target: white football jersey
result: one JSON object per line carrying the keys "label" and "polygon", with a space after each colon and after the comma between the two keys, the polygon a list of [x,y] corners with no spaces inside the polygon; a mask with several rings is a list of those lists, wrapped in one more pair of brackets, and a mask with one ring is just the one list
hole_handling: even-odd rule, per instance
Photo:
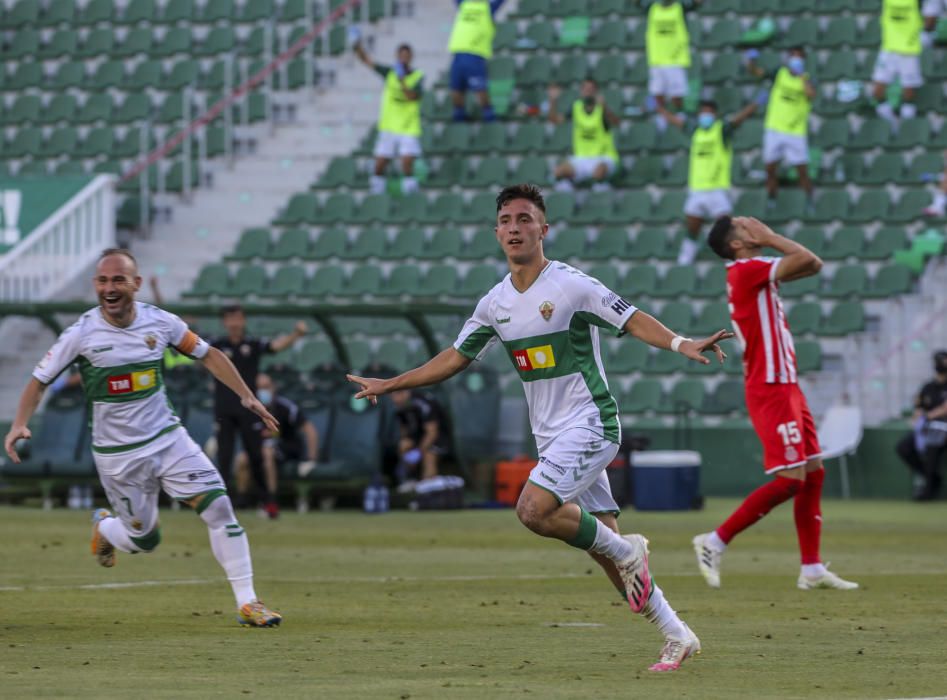
{"label": "white football jersey", "polygon": [[206,357],[209,345],[191,331],[179,317],[149,304],[136,302],[136,317],[128,328],[115,327],[104,319],[99,306],[89,310],[59,336],[57,341],[33,371],[33,377],[47,385],[74,362],[78,363],[85,393],[91,408],[92,448],[95,453],[107,454],[139,449],[181,425],[166,394],[162,374],[162,357],[168,345],[195,359]]}
{"label": "white football jersey", "polygon": [[620,443],[620,436],[617,403],[610,393],[602,361],[598,327],[622,336],[624,325],[637,309],[593,278],[564,263],[551,261],[530,288],[521,293],[514,288],[509,275],[482,298],[454,344],[455,349],[469,359],[479,359],[494,343],[501,343],[523,382],[528,405],[531,425],[539,451],[543,450],[557,435],[568,428],[585,427],[601,432],[608,441]]}

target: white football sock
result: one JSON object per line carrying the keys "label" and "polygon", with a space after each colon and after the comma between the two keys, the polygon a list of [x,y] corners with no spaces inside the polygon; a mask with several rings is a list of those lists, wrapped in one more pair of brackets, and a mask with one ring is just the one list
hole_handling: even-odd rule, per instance
{"label": "white football sock", "polygon": [[896,117],[893,108],[889,102],[882,102],[877,105],[876,110],[877,115],[891,123],[896,122]]}
{"label": "white football sock", "polygon": [[699,251],[699,246],[696,240],[689,238],[691,237],[686,237],[682,240],[681,247],[677,261],[677,265],[689,265],[693,264]]}
{"label": "white football sock", "polygon": [[248,540],[244,530],[238,523],[228,496],[222,496],[215,499],[199,516],[207,523],[211,547],[215,557],[224,570],[231,585],[235,596],[238,608],[257,599],[253,585],[252,565]]}
{"label": "white football sock", "polygon": [[653,589],[649,600],[642,613],[648,621],[654,623],[665,638],[672,637],[678,639],[687,639],[686,628],[676,613],[666,600],[660,587],[652,582]]}
{"label": "white football sock", "polygon": [[942,211],[947,207],[947,194],[941,190],[937,190],[934,194],[933,199],[931,206],[933,208]]}
{"label": "white football sock", "polygon": [[386,186],[386,178],[382,176],[372,175],[370,178],[370,192],[373,194],[381,194],[385,192]]}
{"label": "white football sock", "polygon": [[715,530],[707,536],[706,544],[713,549],[719,552],[723,552],[727,548],[727,544],[721,539]]}
{"label": "white football sock", "polygon": [[407,194],[415,192],[419,190],[417,179],[411,176],[405,176],[402,181],[402,193]]}
{"label": "white football sock", "polygon": [[823,576],[828,571],[823,563],[818,563],[816,564],[805,564],[801,565],[801,571],[803,575],[809,578],[817,578]]}
{"label": "white football sock", "polygon": [[109,517],[100,521],[98,526],[100,534],[111,544],[117,549],[123,552],[130,553],[137,553],[141,551],[131,540],[128,532],[125,527],[119,519],[115,517]]}
{"label": "white football sock", "polygon": [[905,119],[908,119],[916,117],[917,113],[916,107],[914,103],[904,102],[906,103],[902,103],[900,111],[900,116]]}
{"label": "white football sock", "polygon": [[596,534],[594,542],[590,550],[603,555],[614,561],[619,562],[623,561],[632,555],[633,549],[632,545],[596,518]]}
{"label": "white football sock", "polygon": [[662,133],[666,131],[668,124],[666,119],[663,115],[659,114],[654,117],[656,127],[659,133]]}

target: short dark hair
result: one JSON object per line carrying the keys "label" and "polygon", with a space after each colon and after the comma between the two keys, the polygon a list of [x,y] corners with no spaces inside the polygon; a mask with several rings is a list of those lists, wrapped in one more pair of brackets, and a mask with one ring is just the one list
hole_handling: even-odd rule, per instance
{"label": "short dark hair", "polygon": [[131,261],[137,269],[138,266],[137,261],[133,254],[127,248],[119,247],[111,247],[103,250],[98,259],[100,261],[113,255],[122,255]]}
{"label": "short dark hair", "polygon": [[805,58],[806,53],[805,49],[802,45],[797,45],[789,48],[788,53],[798,53]]}
{"label": "short dark hair", "polygon": [[735,260],[735,255],[730,245],[734,231],[731,217],[726,215],[717,219],[712,228],[708,236],[708,245],[719,257],[730,260]]}
{"label": "short dark hair", "polygon": [[397,47],[397,51],[399,52],[403,50],[407,50],[412,52],[413,54],[413,50],[411,45],[407,43],[402,43]]}
{"label": "short dark hair", "polygon": [[707,107],[711,109],[715,112],[719,111],[718,110],[718,106],[715,100],[711,99],[704,99],[700,101],[699,106],[701,108]]}
{"label": "short dark hair", "polygon": [[504,187],[496,197],[497,209],[497,213],[504,206],[510,202],[519,199],[523,199],[529,201],[542,211],[545,217],[546,209],[545,204],[541,189],[536,185],[528,183],[523,183]]}
{"label": "short dark hair", "polygon": [[593,76],[589,75],[588,75],[583,78],[583,82],[589,82],[598,87],[598,82]]}
{"label": "short dark hair", "polygon": [[234,304],[229,304],[221,307],[220,313],[221,317],[226,316],[230,314],[237,313],[243,313],[243,309],[241,305],[236,303]]}

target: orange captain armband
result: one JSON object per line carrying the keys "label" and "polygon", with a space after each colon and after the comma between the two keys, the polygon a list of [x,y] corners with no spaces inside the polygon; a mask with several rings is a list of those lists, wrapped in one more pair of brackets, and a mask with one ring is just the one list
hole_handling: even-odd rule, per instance
{"label": "orange captain armband", "polygon": [[176,349],[187,356],[191,356],[200,341],[199,336],[191,330],[187,330],[180,342],[175,345]]}

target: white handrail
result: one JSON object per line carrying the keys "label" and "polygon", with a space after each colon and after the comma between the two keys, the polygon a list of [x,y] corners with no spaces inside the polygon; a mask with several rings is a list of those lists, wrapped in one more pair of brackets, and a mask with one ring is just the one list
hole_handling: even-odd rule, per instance
{"label": "white handrail", "polygon": [[102,174],[97,176],[13,248],[0,258],[0,302],[24,302],[49,300],[94,262],[102,250],[115,245],[114,176]]}

